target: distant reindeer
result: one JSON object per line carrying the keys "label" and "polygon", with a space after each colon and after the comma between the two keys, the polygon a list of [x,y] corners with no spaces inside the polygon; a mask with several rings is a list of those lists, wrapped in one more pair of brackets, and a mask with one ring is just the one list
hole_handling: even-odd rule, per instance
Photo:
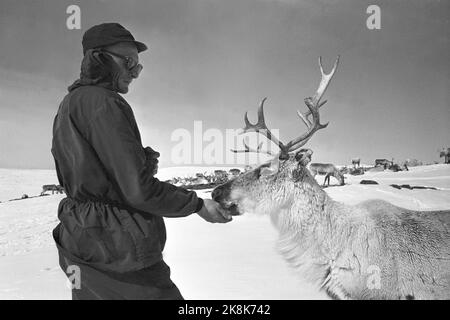
{"label": "distant reindeer", "polygon": [[407,159],[402,163],[401,168],[402,166],[403,170],[408,171],[409,171],[409,170],[408,166],[410,161],[411,160]]}
{"label": "distant reindeer", "polygon": [[224,170],[214,170],[214,175],[216,184],[217,183],[223,183],[227,181],[228,181],[228,175],[226,171]]}
{"label": "distant reindeer", "polygon": [[446,164],[450,164],[450,148],[442,148],[442,150],[440,152],[440,158],[444,157],[444,163]]}
{"label": "distant reindeer", "polygon": [[191,185],[192,184],[208,184],[209,182],[204,173],[196,173],[196,177],[192,179]]}
{"label": "distant reindeer", "polygon": [[360,158],[353,158],[352,160],[352,164],[355,169],[357,165],[358,169],[360,166],[360,160],[361,162]]}
{"label": "distant reindeer", "polygon": [[173,177],[172,179],[165,181],[168,182],[174,185],[179,187],[180,186],[184,185],[183,179],[180,177]]}
{"label": "distant reindeer", "polygon": [[302,275],[334,298],[341,299],[450,299],[450,211],[415,211],[399,207],[382,200],[368,200],[355,205],[348,205],[332,200],[316,181],[305,166],[310,160],[311,152],[307,149],[298,150],[311,138],[316,131],[327,126],[320,123],[319,108],[325,103],[320,101],[338,65],[338,58],[330,74],[324,74],[319,58],[322,79],[315,95],[304,100],[313,118],[309,122],[307,114],[299,115],[308,127],[307,132],[285,144],[271,134],[265,123],[263,109],[263,100],[258,111],[258,122],[251,125],[246,115],[244,119],[246,124],[243,133],[255,131],[271,140],[280,147],[280,152],[273,160],[239,176],[213,190],[212,197],[234,215],[246,213],[268,214],[280,233],[279,248],[284,257]]}
{"label": "distant reindeer", "polygon": [[321,175],[325,175],[323,186],[327,185],[328,187],[330,183],[330,177],[333,176],[334,178],[338,180],[340,186],[345,185],[344,180],[344,175],[332,164],[314,163],[309,164],[309,169],[311,172],[314,179],[317,174]]}
{"label": "distant reindeer", "polygon": [[241,170],[236,168],[232,168],[234,169],[230,169],[228,173],[228,179],[232,179],[240,175],[241,174]]}
{"label": "distant reindeer", "polygon": [[42,196],[48,191],[52,191],[52,194],[54,194],[54,192],[63,194],[64,193],[64,189],[63,187],[59,185],[52,184],[50,185],[43,185],[42,187],[42,191],[40,195]]}

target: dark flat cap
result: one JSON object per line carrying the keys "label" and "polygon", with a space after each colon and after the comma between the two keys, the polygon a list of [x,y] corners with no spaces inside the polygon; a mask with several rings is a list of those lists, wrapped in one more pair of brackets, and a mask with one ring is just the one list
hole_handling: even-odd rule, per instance
{"label": "dark flat cap", "polygon": [[143,43],[135,40],[131,33],[121,25],[117,23],[103,23],[98,25],[94,26],[89,29],[84,33],[82,41],[83,49],[83,54],[85,54],[87,50],[115,44],[121,42],[131,42],[135,44],[139,53],[140,52],[147,50],[147,46]]}

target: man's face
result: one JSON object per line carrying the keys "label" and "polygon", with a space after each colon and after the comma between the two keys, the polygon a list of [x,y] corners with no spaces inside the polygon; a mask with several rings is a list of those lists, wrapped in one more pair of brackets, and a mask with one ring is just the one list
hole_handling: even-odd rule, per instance
{"label": "man's face", "polygon": [[126,42],[122,42],[103,48],[107,51],[113,53],[110,55],[116,63],[119,68],[119,77],[117,82],[118,88],[119,93],[128,93],[128,87],[134,78],[139,77],[136,73],[128,69],[126,60],[120,57],[113,55],[115,54],[126,57],[133,60],[135,66],[139,63],[138,51],[136,47],[133,43]]}

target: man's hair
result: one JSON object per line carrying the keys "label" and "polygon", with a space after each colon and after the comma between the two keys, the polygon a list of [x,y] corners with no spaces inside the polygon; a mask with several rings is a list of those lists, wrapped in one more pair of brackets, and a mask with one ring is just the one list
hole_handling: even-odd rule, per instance
{"label": "man's hair", "polygon": [[112,58],[108,55],[103,53],[98,49],[91,49],[86,52],[83,58],[81,65],[80,79],[88,81],[101,82],[108,81],[111,74],[112,68],[114,65]]}
{"label": "man's hair", "polygon": [[87,50],[82,60],[81,67],[80,77],[74,84],[69,87],[69,91],[73,86],[84,85],[95,85],[101,83],[106,85],[116,92],[117,90],[117,81],[119,74],[118,67],[110,55],[103,53],[99,48]]}

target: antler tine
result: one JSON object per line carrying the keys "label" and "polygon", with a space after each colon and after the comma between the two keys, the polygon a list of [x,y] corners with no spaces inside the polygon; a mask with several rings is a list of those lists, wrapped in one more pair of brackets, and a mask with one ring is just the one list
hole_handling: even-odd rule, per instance
{"label": "antler tine", "polygon": [[305,145],[315,132],[328,126],[328,123],[324,124],[320,124],[320,116],[318,110],[312,105],[311,98],[306,98],[305,103],[309,109],[311,113],[313,118],[313,123],[309,122],[305,117],[306,122],[304,123],[308,126],[308,131],[302,135],[290,141],[287,146],[289,152],[297,149]]}
{"label": "antler tine", "polygon": [[[305,119],[308,119],[311,114],[311,111],[309,110],[307,111],[303,114],[301,115],[307,118]],[[317,109],[319,109],[325,104],[329,101],[327,100],[323,100],[325,101],[321,101],[317,107]],[[297,113],[300,113],[298,110]]]}
{"label": "antler tine", "polygon": [[230,149],[232,152],[237,153],[248,153],[253,152],[258,153],[265,153],[270,155],[274,155],[273,153],[267,150],[265,150],[262,152],[261,152],[261,148],[263,143],[259,143],[256,149],[249,147],[245,140],[245,138],[243,142],[245,150],[240,150]]}
{"label": "antler tine", "polygon": [[256,132],[263,135],[269,140],[273,142],[282,150],[286,149],[285,145],[274,136],[268,128],[265,122],[264,113],[264,104],[268,97],[265,97],[261,102],[257,113],[258,119],[256,124],[252,124],[248,119],[248,114],[246,111],[244,118],[245,126],[240,133],[241,134],[252,132]]}
{"label": "antler tine", "polygon": [[[319,66],[321,74],[321,81],[317,90],[316,93],[312,99],[313,99],[314,102],[316,100],[317,105],[317,109],[320,109],[326,102],[327,104],[327,100],[320,102],[320,100],[325,92],[336,70],[339,63],[340,55],[338,55],[336,59],[332,70],[329,74],[325,74],[322,63],[322,58],[320,55],[319,60]],[[305,112],[304,117],[308,118],[311,114],[311,110],[307,110],[309,111]]]}
{"label": "antler tine", "polygon": [[257,123],[253,125],[248,119],[248,112],[245,113],[244,121],[245,123],[244,133],[253,131],[257,131],[257,129],[265,129],[265,121],[264,117],[263,108],[264,104],[267,99],[267,97],[265,97],[260,103],[257,114],[258,118]]}
{"label": "antler tine", "polygon": [[308,127],[310,127],[311,123],[307,117],[311,114],[309,112],[309,114],[307,113],[303,114],[299,111],[297,109],[297,114],[300,118],[305,124]]}
{"label": "antler tine", "polygon": [[[309,110],[309,111],[303,114],[298,111],[297,112],[298,115],[308,128],[307,132],[293,140],[290,141],[287,145],[288,151],[292,151],[297,149],[303,146],[312,136],[316,131],[327,127],[328,123],[324,124],[320,124],[320,119],[319,108],[324,105],[328,101],[320,102],[320,101],[329,84],[337,69],[339,62],[340,55],[338,55],[335,61],[333,68],[330,73],[326,74],[323,69],[321,56],[319,59],[319,66],[321,74],[321,80],[318,88],[316,92],[312,98],[306,98],[304,101]],[[312,115],[312,121],[308,120],[308,115]]]}
{"label": "antler tine", "polygon": [[338,55],[336,59],[333,67],[330,73],[326,74],[323,69],[322,62],[322,58],[320,55],[319,60],[319,66],[321,74],[321,81],[317,90],[315,94],[312,99],[314,105],[318,105],[329,84],[329,83],[334,75],[335,72],[339,63],[340,56]]}

